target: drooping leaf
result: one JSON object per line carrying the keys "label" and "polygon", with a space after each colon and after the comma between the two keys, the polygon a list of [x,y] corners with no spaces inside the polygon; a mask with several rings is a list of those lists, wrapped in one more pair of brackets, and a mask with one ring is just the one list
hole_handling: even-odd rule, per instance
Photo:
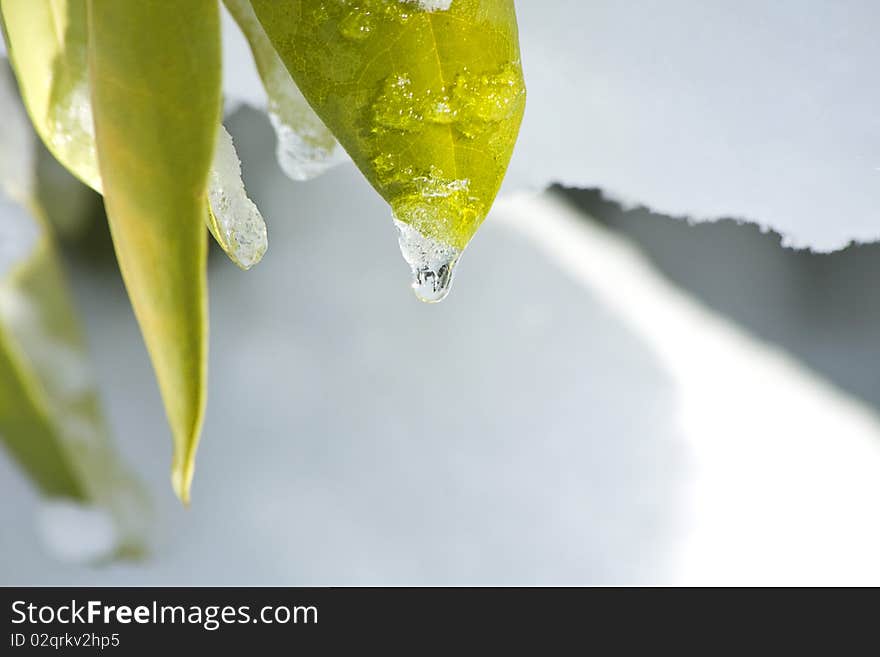
{"label": "drooping leaf", "polygon": [[378,192],[390,203],[397,218],[423,235],[457,250],[463,249],[488,212],[501,183],[517,137],[525,100],[513,0],[400,1],[366,0],[327,2],[312,0],[250,0],[265,31],[302,93]]}
{"label": "drooping leaf", "polygon": [[[0,0],[6,27],[5,31],[13,53],[15,69],[34,124],[47,147],[71,173],[100,193],[102,186],[97,160],[88,71],[87,0]],[[260,260],[266,244],[258,244],[251,249],[242,248],[237,240],[224,238],[224,232],[216,230],[216,217],[209,211],[205,217],[207,226],[231,260],[245,270]],[[265,241],[265,225],[260,217],[250,236],[244,239]],[[223,190],[215,189],[215,196],[220,196]],[[222,178],[212,177],[212,184]]]}
{"label": "drooping leaf", "polygon": [[268,98],[268,111],[270,120],[276,132],[277,141],[276,154],[280,166],[287,176],[294,180],[306,180],[321,174],[333,166],[347,160],[347,156],[331,133],[312,109],[297,87],[268,38],[254,12],[249,0],[224,0],[225,5],[247,39]]}
{"label": "drooping leaf", "polygon": [[118,555],[135,556],[145,549],[148,503],[141,488],[112,448],[100,408],[82,338],[57,257],[40,208],[33,195],[34,139],[4,69],[0,74],[0,162],[0,300],[0,441],[46,496],[68,498],[91,505],[110,515],[115,526],[115,544],[106,546]]}
{"label": "drooping leaf", "polygon": [[112,237],[125,283],[153,363],[174,438],[172,480],[175,491],[185,503],[188,499],[205,404],[207,345],[206,252],[207,187],[221,110],[221,65],[219,11],[217,0],[120,2],[116,0],[89,0],[89,62],[98,157]]}
{"label": "drooping leaf", "polygon": [[48,148],[59,161],[78,178],[98,192],[102,188],[96,157],[87,68],[87,45],[86,0],[0,0],[0,7],[10,59],[17,76],[23,100],[36,130]]}

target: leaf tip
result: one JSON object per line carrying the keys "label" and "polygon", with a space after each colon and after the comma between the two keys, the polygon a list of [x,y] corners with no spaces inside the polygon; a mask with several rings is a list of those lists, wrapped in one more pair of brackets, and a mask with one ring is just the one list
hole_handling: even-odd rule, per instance
{"label": "leaf tip", "polygon": [[171,479],[172,487],[176,495],[183,505],[188,508],[191,502],[191,489],[194,473],[194,455],[191,455],[185,459],[183,463],[175,463],[172,468]]}

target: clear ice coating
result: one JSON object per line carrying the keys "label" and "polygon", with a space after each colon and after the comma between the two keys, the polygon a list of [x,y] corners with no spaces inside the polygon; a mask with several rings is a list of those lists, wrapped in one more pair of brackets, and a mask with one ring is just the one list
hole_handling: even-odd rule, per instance
{"label": "clear ice coating", "polygon": [[268,247],[266,224],[257,207],[248,197],[241,178],[240,161],[235,150],[231,136],[221,124],[218,130],[215,154],[209,184],[209,202],[215,225],[211,226],[212,231],[231,259],[243,269],[248,269],[260,261]]}
{"label": "clear ice coating", "polygon": [[425,303],[436,303],[445,299],[451,288],[455,268],[462,251],[423,234],[409,223],[395,219],[395,225],[398,231],[400,251],[412,270],[412,281],[411,286],[418,298]]}
{"label": "clear ice coating", "polygon": [[269,106],[269,119],[276,133],[276,158],[281,169],[291,179],[297,181],[309,180],[322,174],[331,168],[347,160],[347,155],[309,107],[296,89],[296,94],[301,97],[295,100],[292,88],[286,100],[280,101],[276,98],[270,99]]}
{"label": "clear ice coating", "polygon": [[380,93],[373,105],[373,133],[380,134],[384,131],[418,132],[430,124],[451,125],[464,137],[473,139],[514,116],[520,110],[525,99],[525,92],[519,62],[511,62],[493,72],[476,74],[464,67],[451,84],[428,89],[420,94],[414,93],[412,81],[406,73],[396,73],[385,79]]}
{"label": "clear ice coating", "polygon": [[278,56],[273,50],[271,54],[271,65],[265,76],[264,82],[268,96],[268,115],[276,134],[276,158],[281,169],[291,180],[304,181],[317,177],[333,167],[347,160],[347,155],[330,132],[309,105]]}
{"label": "clear ice coating", "polygon": [[408,4],[415,4],[422,10],[428,12],[441,11],[445,11],[449,9],[453,0],[399,0],[402,2]]}
{"label": "clear ice coating", "polygon": [[[250,43],[268,98],[268,114],[276,135],[276,158],[282,170],[291,180],[302,181],[316,177],[336,165],[347,160],[347,155],[302,95],[270,41],[257,17],[249,0],[226,0],[226,5]],[[355,21],[348,26],[352,35],[369,35],[369,29],[366,24]]]}

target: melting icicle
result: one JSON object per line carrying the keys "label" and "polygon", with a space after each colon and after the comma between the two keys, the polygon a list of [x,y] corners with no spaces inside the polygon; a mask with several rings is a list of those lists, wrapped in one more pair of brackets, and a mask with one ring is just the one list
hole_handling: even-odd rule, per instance
{"label": "melting icicle", "polygon": [[267,248],[267,231],[265,223],[257,207],[248,197],[241,178],[240,161],[235,150],[231,137],[222,124],[218,129],[215,155],[209,183],[209,199],[213,220],[209,223],[212,233],[233,261],[243,269],[248,269],[260,261]]}
{"label": "melting icicle", "polygon": [[269,106],[269,119],[276,133],[276,158],[281,169],[291,180],[300,181],[310,180],[322,174],[331,168],[347,160],[347,155],[309,107],[297,89],[288,89],[286,98],[282,100],[280,94],[270,99]]}
{"label": "melting icicle", "polygon": [[402,255],[412,270],[412,287],[417,297],[425,303],[436,303],[445,299],[450,290],[454,275],[454,270],[462,251],[425,235],[408,223],[395,219],[395,223],[399,236],[399,244]]}
{"label": "melting icicle", "polygon": [[257,17],[249,0],[226,0],[225,4],[247,38],[257,64],[268,98],[268,114],[277,137],[276,156],[280,167],[289,178],[299,181],[311,179],[323,173],[332,167],[348,159],[346,152],[341,148],[332,134],[314,112],[294,82],[270,41]]}
{"label": "melting icicle", "polygon": [[[426,303],[435,303],[443,300],[448,294],[453,280],[454,269],[467,242],[463,240],[456,242],[456,230],[450,230],[450,226],[467,226],[484,214],[478,200],[470,196],[470,179],[447,178],[440,169],[433,167],[421,176],[409,169],[400,170],[394,166],[394,157],[381,158],[379,170],[385,172],[387,181],[393,181],[406,186],[406,191],[397,196],[391,203],[401,251],[413,274],[412,286],[418,298]],[[451,241],[444,239],[448,235]]]}

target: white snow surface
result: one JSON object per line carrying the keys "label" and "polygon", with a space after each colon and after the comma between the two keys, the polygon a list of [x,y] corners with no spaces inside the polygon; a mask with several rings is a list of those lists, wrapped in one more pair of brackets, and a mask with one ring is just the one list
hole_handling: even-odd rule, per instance
{"label": "white snow surface", "polygon": [[[873,0],[741,0],[627,0],[593,0],[589,2],[520,0],[516,3],[528,93],[526,116],[504,190],[541,189],[555,182],[578,187],[599,187],[620,200],[699,222],[727,217],[750,221],[782,233],[786,245],[826,251],[844,247],[851,241],[872,241],[880,237],[880,93],[875,69],[880,58],[880,4]],[[266,101],[243,40],[225,39],[228,96],[262,107]]]}
{"label": "white snow surface", "polygon": [[52,559],[32,528],[38,497],[6,458],[0,458],[0,497],[16,502],[0,506],[0,584],[557,584],[598,583],[879,583],[880,424],[875,415],[783,354],[732,326],[675,289],[627,245],[547,199],[512,197],[501,203],[461,260],[458,288],[444,304],[429,308],[413,300],[386,206],[351,167],[342,167],[306,185],[289,185],[272,158],[273,133],[248,116],[248,136],[234,131],[240,155],[254,176],[251,191],[269,217],[292,213],[303,220],[274,222],[274,253],[246,276],[219,260],[211,271],[212,318],[211,390],[191,509],[183,510],[168,489],[169,434],[149,362],[120,281],[88,267],[71,271],[92,344],[105,406],[124,455],[150,481],[165,528],[150,561],[93,569]]}

